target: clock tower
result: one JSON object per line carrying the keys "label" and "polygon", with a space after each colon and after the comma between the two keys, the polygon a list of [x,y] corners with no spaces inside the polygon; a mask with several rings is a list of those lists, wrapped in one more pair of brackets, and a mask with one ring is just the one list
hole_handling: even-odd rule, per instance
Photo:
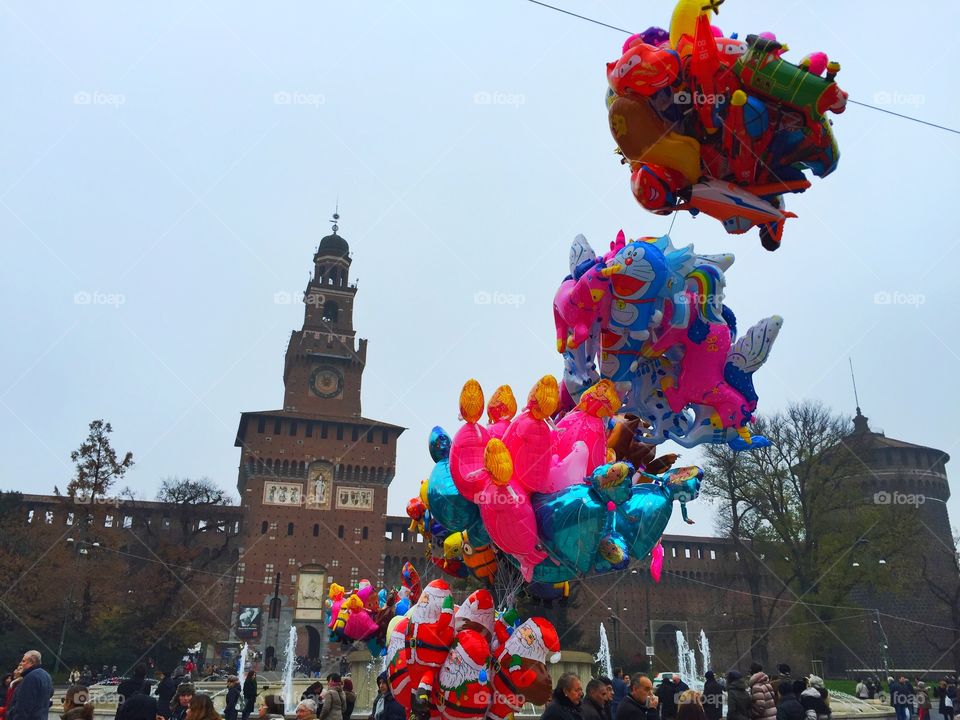
{"label": "clock tower", "polygon": [[351,261],[348,243],[338,233],[338,217],[335,213],[333,232],[321,240],[313,259],[313,274],[304,292],[304,320],[302,329],[293,332],[287,347],[284,370],[284,409],[291,412],[326,413],[346,417],[359,417],[362,373],[366,362],[366,339],[357,340],[353,324],[353,306],[358,287],[349,280]]}
{"label": "clock tower", "polygon": [[322,238],[313,256],[313,270],[303,295],[304,311],[302,328],[291,332],[283,368],[283,409],[247,412],[241,414],[235,445],[242,450],[237,483],[243,509],[242,540],[233,605],[232,637],[260,653],[261,667],[269,668],[282,657],[291,624],[298,628],[297,656],[323,661],[327,649],[323,602],[332,582],[352,588],[365,578],[377,586],[382,585],[388,487],[395,474],[396,444],[403,427],[363,417],[361,409],[361,383],[367,357],[367,341],[356,337],[352,316],[358,287],[350,282],[351,253],[347,241],[338,234],[338,214],[334,215],[333,233]]}

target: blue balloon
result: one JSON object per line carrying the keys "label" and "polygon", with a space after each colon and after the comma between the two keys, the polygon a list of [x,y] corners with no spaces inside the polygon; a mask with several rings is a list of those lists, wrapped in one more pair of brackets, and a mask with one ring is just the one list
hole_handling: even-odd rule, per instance
{"label": "blue balloon", "polygon": [[435,426],[431,431],[429,439],[429,451],[432,458],[435,462],[439,462],[449,457],[452,441],[448,433],[441,426]]}
{"label": "blue balloon", "polygon": [[597,548],[597,542],[602,532],[606,511],[606,500],[589,485],[581,484],[569,487],[554,493],[533,495],[532,499],[542,544],[549,557],[535,567],[533,577],[535,581],[550,583],[560,582],[584,575],[592,571]]}
{"label": "blue balloon", "polygon": [[468,531],[472,544],[479,547],[490,543],[490,538],[480,519],[479,508],[460,494],[451,477],[448,459],[443,459],[434,466],[428,482],[428,498],[431,516],[448,532]]}
{"label": "blue balloon", "polygon": [[698,497],[703,473],[702,469],[694,466],[673,469],[660,476],[645,475],[651,482],[634,485],[631,497],[617,508],[617,525],[626,541],[631,556],[638,559],[646,557],[660,539],[671,517],[674,501],[687,502]]}

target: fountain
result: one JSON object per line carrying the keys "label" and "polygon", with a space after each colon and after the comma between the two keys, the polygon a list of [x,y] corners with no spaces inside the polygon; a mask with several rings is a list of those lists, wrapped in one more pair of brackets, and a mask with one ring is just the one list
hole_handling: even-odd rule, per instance
{"label": "fountain", "polygon": [[246,671],[246,666],[248,647],[246,641],[241,648],[239,658],[237,670],[237,676],[242,684],[244,680],[244,674]]}
{"label": "fountain", "polygon": [[296,655],[297,631],[295,626],[291,624],[286,649],[285,661],[283,675],[283,690],[284,712],[290,714],[295,706],[295,697],[293,685],[293,680],[296,663]]}
{"label": "fountain", "polygon": [[[678,673],[682,681],[692,689],[701,690],[704,683],[703,673],[708,669],[709,653],[709,645],[706,640],[705,632],[701,631],[700,646],[703,662],[703,666],[698,673],[696,651],[691,649],[682,631],[678,630],[676,634],[678,666]],[[704,646],[707,650],[704,655]]]}
{"label": "fountain", "polygon": [[704,675],[707,671],[712,669],[711,655],[709,642],[704,630],[701,629],[698,643],[702,660],[702,675]]}
{"label": "fountain", "polygon": [[601,623],[599,627],[600,644],[598,653],[594,659],[599,663],[601,672],[608,678],[612,678],[613,674],[612,665],[607,635],[604,625]]}

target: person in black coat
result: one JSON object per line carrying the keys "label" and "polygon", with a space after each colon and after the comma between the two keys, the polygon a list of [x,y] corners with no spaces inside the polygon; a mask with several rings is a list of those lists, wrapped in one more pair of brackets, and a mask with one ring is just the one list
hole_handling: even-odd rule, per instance
{"label": "person in black coat", "polygon": [[805,720],[805,711],[803,706],[794,691],[793,682],[784,682],[779,685],[780,691],[780,703],[777,709],[777,720]]}
{"label": "person in black coat", "polygon": [[614,672],[614,676],[612,680],[613,686],[613,696],[611,708],[611,714],[613,718],[616,718],[618,708],[620,703],[628,694],[630,689],[624,678],[624,674],[622,668],[617,667]]}
{"label": "person in black coat", "polygon": [[750,712],[752,701],[750,692],[747,688],[746,679],[738,671],[729,671],[726,679],[727,697],[727,720],[750,720]]}
{"label": "person in black coat", "polygon": [[659,705],[659,699],[653,691],[652,681],[648,677],[641,675],[637,675],[631,681],[629,694],[619,704],[615,720],[660,720]]}
{"label": "person in black coat", "polygon": [[558,680],[551,700],[547,705],[540,720],[582,720],[581,707],[583,696],[583,689],[579,677],[573,673],[564,673]]}
{"label": "person in black coat", "polygon": [[193,684],[184,682],[178,685],[174,699],[171,702],[171,720],[185,720],[190,703],[195,693],[195,688]]}
{"label": "person in black coat", "polygon": [[663,720],[673,720],[677,714],[677,699],[685,687],[681,688],[681,683],[679,677],[675,675],[671,677],[665,677],[656,691],[656,695],[659,701],[660,715]]}
{"label": "person in black coat", "polygon": [[403,706],[395,699],[390,690],[386,672],[382,672],[377,678],[378,694],[374,701],[373,708],[368,720],[406,720],[406,712]]}
{"label": "person in black coat", "polygon": [[247,677],[243,681],[242,691],[245,702],[242,714],[242,720],[247,720],[255,708],[258,691],[256,676],[256,672],[252,670],[247,673]]}
{"label": "person in black coat", "polygon": [[612,678],[602,676],[598,679],[604,684],[605,694],[603,707],[605,720],[613,720],[614,683]]}
{"label": "person in black coat", "polygon": [[241,691],[239,677],[230,675],[227,680],[227,690],[223,715],[224,720],[237,720],[238,716],[238,703],[240,703]]}
{"label": "person in black coat", "polygon": [[126,702],[135,696],[140,694],[149,695],[151,690],[151,683],[146,680],[147,668],[145,663],[139,663],[134,667],[133,678],[122,680],[117,687],[118,708],[115,717],[119,720],[121,717],[121,711]]}
{"label": "person in black coat", "polygon": [[702,700],[703,707],[707,720],[721,720],[723,709],[723,691],[712,670],[708,670],[705,674],[705,680],[703,689]]}
{"label": "person in black coat", "polygon": [[606,720],[605,703],[606,705],[606,686],[600,679],[591,679],[588,683],[586,689],[586,696],[582,702],[580,708],[580,712],[583,720]]}
{"label": "person in black coat", "polygon": [[117,710],[116,720],[155,720],[159,713],[157,699],[150,695],[141,692],[137,692],[127,698]]}
{"label": "person in black coat", "polygon": [[159,714],[165,718],[169,718],[171,713],[171,702],[176,691],[177,681],[172,675],[172,673],[161,672],[161,678],[157,686],[157,694],[158,710]]}

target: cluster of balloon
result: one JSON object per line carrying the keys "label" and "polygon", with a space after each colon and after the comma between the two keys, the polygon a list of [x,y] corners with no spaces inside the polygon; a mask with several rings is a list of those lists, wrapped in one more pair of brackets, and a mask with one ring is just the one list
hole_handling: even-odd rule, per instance
{"label": "cluster of balloon", "polygon": [[481,720],[487,716],[495,720],[505,720],[511,713],[519,711],[525,702],[544,703],[550,699],[553,684],[544,663],[560,660],[560,646],[556,629],[549,621],[535,616],[521,623],[514,609],[496,613],[492,595],[486,588],[475,591],[457,608],[448,585],[444,580],[435,580],[426,586],[417,603],[392,627],[389,647],[388,683],[394,696],[411,716],[448,720]]}
{"label": "cluster of balloon", "polygon": [[385,651],[391,622],[398,616],[403,616],[419,598],[421,592],[419,574],[410,562],[404,564],[401,575],[402,583],[399,588],[376,590],[366,578],[360,581],[357,588],[349,592],[336,582],[329,586],[327,605],[330,640],[349,644],[357,641],[365,642],[373,655],[380,655]]}
{"label": "cluster of balloon", "polygon": [[749,35],[742,41],[735,32],[727,37],[710,19],[723,0],[677,0],[668,31],[654,26],[627,39],[618,60],[607,65],[609,126],[625,164],[630,165],[632,194],[643,207],[659,215],[681,210],[704,213],[720,221],[728,233],[740,234],[758,226],[763,246],[770,251],[779,248],[785,219],[796,216],[785,210],[784,194],[805,191],[811,184],[804,171],[822,178],[836,169],[840,155],[827,112],[839,114],[845,110],[847,95],[834,80],[841,66],[822,52],[811,53],[795,65],[782,58],[789,48],[768,31]]}
{"label": "cluster of balloon", "polygon": [[464,423],[451,439],[439,426],[430,433],[430,449],[435,465],[428,480],[423,481],[413,521],[424,523],[442,550],[437,564],[453,576],[463,569],[492,586],[499,564],[505,561],[517,565],[530,593],[549,600],[568,596],[570,579],[626,568],[631,558],[644,559],[658,543],[677,500],[686,519],[686,503],[698,496],[702,472],[698,467],[672,468],[676,455],[656,457],[655,448],[638,430],[643,424],[641,417],[618,415],[622,399],[616,383],[604,378],[579,394],[577,405],[562,413],[560,385],[553,376],[544,376],[534,385],[519,416],[507,418],[498,409],[505,398],[514,396],[507,386],[498,387],[488,408],[488,425],[479,423],[485,399],[478,381],[468,380],[460,394],[460,413]]}
{"label": "cluster of balloon", "polygon": [[738,451],[769,445],[765,438],[753,435],[748,428],[758,401],[752,376],[767,359],[783,322],[781,316],[766,317],[737,338],[736,316],[723,302],[726,274],[734,261],[733,254],[698,255],[691,244],[678,250],[667,236],[627,240],[622,230],[605,254],[597,255],[583,235],[575,237],[570,252],[570,274],[562,281],[553,301],[557,346],[564,357],[563,405],[572,408],[600,379],[612,382],[624,403],[623,411],[635,415],[643,426],[623,436],[637,448],[624,456],[637,464],[635,454],[645,446],[672,440],[687,448],[704,443],[726,443]]}

